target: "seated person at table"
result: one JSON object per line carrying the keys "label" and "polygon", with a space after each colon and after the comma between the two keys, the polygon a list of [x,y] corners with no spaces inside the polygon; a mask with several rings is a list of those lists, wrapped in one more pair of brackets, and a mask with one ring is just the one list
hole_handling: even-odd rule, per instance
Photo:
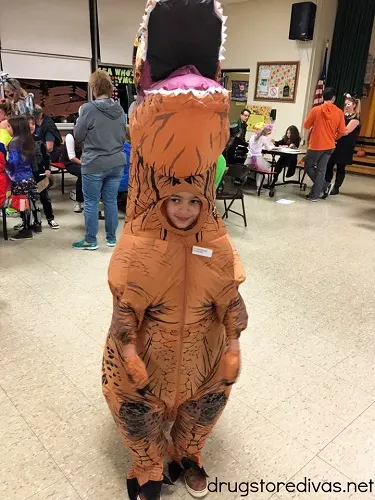
{"label": "seated person at table", "polygon": [[[51,229],[59,229],[60,225],[55,221],[51,199],[49,193],[49,189],[52,185],[50,157],[47,151],[46,145],[43,143],[35,133],[36,126],[35,119],[32,115],[26,115],[29,123],[29,127],[35,143],[35,158],[32,165],[34,179],[38,187],[39,197],[43,210],[44,214]],[[36,234],[42,232],[41,221],[35,220],[33,226],[33,230]],[[17,230],[21,230],[25,224],[23,220],[17,227],[16,225]]]}
{"label": "seated person at table", "polygon": [[36,134],[40,139],[40,140],[46,144],[47,152],[49,153],[51,162],[58,162],[60,157],[61,152],[62,140],[61,135],[56,125],[50,116],[44,115],[43,108],[37,104],[35,107],[35,121],[37,126],[36,130]]}
{"label": "seated person at table", "polygon": [[[295,173],[298,159],[297,155],[282,155],[277,162],[275,168],[276,173],[274,179],[274,183],[276,183],[278,179],[279,174],[281,173],[282,169],[286,167],[288,170],[286,176],[288,178],[293,177]],[[293,125],[288,128],[284,136],[280,141],[272,141],[276,147],[282,146],[293,149],[298,149],[301,143],[301,139],[299,131],[297,127]]]}
{"label": "seated person at table", "polygon": [[[274,148],[274,145],[269,137],[272,132],[273,127],[272,124],[263,125],[265,123],[258,123],[255,127],[258,131],[251,138],[249,144],[249,149],[247,157],[245,161],[245,165],[249,165],[256,170],[271,171],[271,166],[269,162],[265,160],[262,154],[262,150],[270,150]],[[256,174],[256,185],[258,189],[261,183],[262,177],[260,174]]]}
{"label": "seated person at table", "polygon": [[77,141],[75,139],[73,133],[68,133],[65,138],[65,142],[61,152],[60,161],[64,164],[67,171],[73,176],[77,177],[75,189],[75,199],[73,207],[73,211],[76,213],[82,213],[84,206],[84,200],[82,188],[81,158],[82,152],[82,145]]}

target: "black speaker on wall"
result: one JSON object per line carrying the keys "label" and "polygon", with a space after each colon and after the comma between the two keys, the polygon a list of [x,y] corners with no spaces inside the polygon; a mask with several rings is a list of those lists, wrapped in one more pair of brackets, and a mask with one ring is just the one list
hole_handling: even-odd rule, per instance
{"label": "black speaker on wall", "polygon": [[294,40],[309,41],[313,39],[317,6],[314,2],[300,2],[292,5],[292,10],[290,27],[289,38],[290,40]]}

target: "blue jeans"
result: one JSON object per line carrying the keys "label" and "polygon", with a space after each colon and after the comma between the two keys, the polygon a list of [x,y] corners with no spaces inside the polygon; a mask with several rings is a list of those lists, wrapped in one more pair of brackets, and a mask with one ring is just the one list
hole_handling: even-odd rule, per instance
{"label": "blue jeans", "polygon": [[116,238],[116,232],[118,225],[118,217],[117,196],[119,187],[123,173],[124,167],[116,167],[104,172],[98,173],[90,173],[82,174],[82,185],[84,197],[84,211],[86,230],[86,235],[85,240],[89,243],[97,243],[99,202],[101,198],[104,205],[105,227],[107,239],[111,239]]}

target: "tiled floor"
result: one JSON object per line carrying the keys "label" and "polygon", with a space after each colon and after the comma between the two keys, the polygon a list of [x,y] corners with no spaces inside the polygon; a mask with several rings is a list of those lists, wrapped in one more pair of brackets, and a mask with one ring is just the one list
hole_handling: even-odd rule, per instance
{"label": "tiled floor", "polygon": [[[228,228],[247,268],[248,279],[242,289],[250,317],[250,326],[242,336],[243,368],[229,404],[206,448],[206,467],[213,480],[237,482],[266,480],[273,482],[290,480],[341,481],[344,488],[347,481],[369,481],[374,472],[375,452],[375,179],[349,177],[341,195],[315,204],[304,201],[295,188],[280,188],[274,200],[249,194],[246,200],[249,226],[246,230],[237,216],[229,217]],[[16,243],[0,241],[0,369],[0,500],[125,500],[125,473],[128,461],[101,394],[100,379],[101,351],[111,313],[111,298],[106,283],[106,271],[112,251],[102,244],[98,252],[79,252],[71,249],[71,243],[83,234],[83,216],[71,212],[71,201],[54,190],[53,195],[57,221],[62,225],[60,232],[47,229],[31,242]],[[369,493],[328,493],[292,494],[282,489],[277,496],[267,493],[251,493],[251,499],[273,499],[312,498],[316,499],[375,498]],[[165,498],[176,500],[189,498],[182,486],[166,490]],[[237,493],[212,493],[210,498],[239,500],[246,490],[243,484]],[[292,199],[295,204],[285,205],[274,203],[280,197]]]}

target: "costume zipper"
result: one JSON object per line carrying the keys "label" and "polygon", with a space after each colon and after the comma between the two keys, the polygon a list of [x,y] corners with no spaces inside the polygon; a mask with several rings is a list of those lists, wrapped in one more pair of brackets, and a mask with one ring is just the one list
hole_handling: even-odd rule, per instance
{"label": "costume zipper", "polygon": [[178,403],[179,395],[179,388],[181,376],[180,372],[181,370],[183,350],[183,340],[185,320],[186,310],[186,302],[187,294],[186,292],[187,288],[186,284],[187,264],[187,255],[188,249],[186,246],[185,251],[184,276],[183,286],[184,286],[183,300],[183,304],[181,317],[180,334],[180,341],[178,358],[177,369],[176,397],[175,402],[175,407]]}

